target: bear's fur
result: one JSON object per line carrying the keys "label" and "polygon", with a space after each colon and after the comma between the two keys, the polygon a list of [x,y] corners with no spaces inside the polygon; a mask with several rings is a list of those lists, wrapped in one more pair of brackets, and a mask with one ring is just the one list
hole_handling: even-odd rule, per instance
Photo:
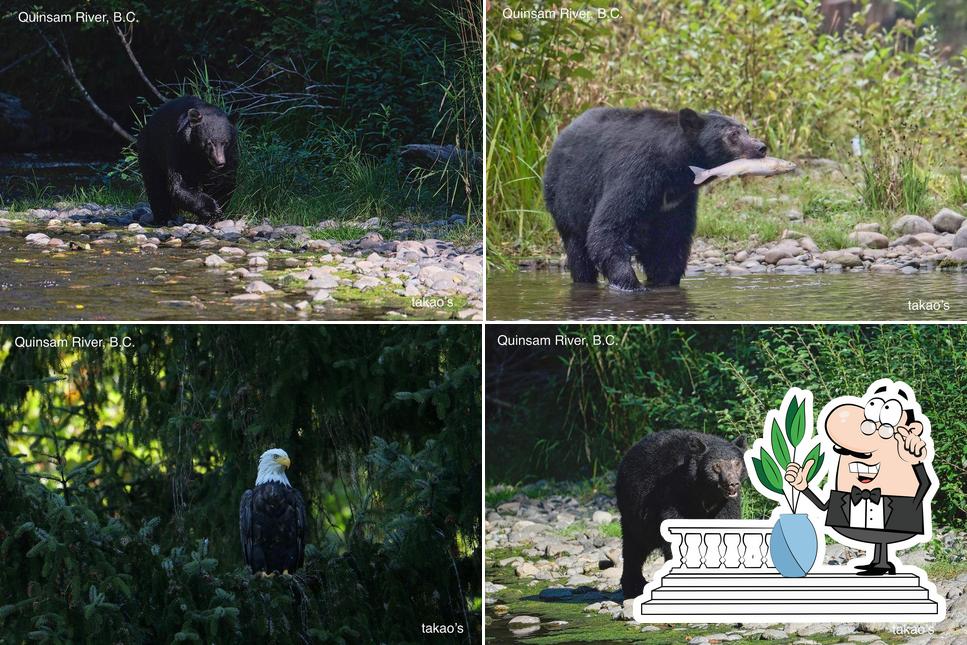
{"label": "bear's fur", "polygon": [[766,144],[751,137],[742,123],[714,111],[703,115],[686,108],[677,113],[648,109],[636,110],[597,108],[585,112],[560,133],[549,155],[544,174],[544,199],[563,241],[574,282],[595,283],[600,270],[614,288],[631,291],[642,289],[631,262],[633,254],[644,268],[648,286],[677,286],[685,271],[696,220],[698,195],[690,165],[708,169],[742,157],[757,158],[765,156]]}
{"label": "bear's fur", "polygon": [[745,438],[741,436],[731,443],[719,437],[692,431],[670,430],[648,435],[630,449],[619,465],[616,484],[617,503],[621,518],[623,545],[623,569],[621,583],[625,600],[641,594],[645,581],[641,571],[644,561],[654,549],[661,548],[666,561],[671,558],[671,547],[660,534],[660,523],[667,518],[704,519],[708,518],[735,519],[740,517],[741,503],[741,482],[746,477],[743,455],[746,445]]}
{"label": "bear's fur", "polygon": [[157,109],[146,122],[138,137],[138,158],[155,225],[165,225],[174,213],[180,210],[191,212],[209,222],[220,216],[235,189],[238,160],[236,128],[227,115],[221,110],[192,95],[168,101]]}

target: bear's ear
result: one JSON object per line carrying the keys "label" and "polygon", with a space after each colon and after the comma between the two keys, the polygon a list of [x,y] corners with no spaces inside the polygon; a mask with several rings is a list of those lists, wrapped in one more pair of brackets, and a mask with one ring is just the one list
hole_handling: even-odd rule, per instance
{"label": "bear's ear", "polygon": [[739,435],[733,442],[734,445],[743,451],[746,450],[747,444],[746,439],[744,435]]}
{"label": "bear's ear", "polygon": [[680,109],[679,116],[679,120],[681,128],[687,133],[698,132],[704,127],[705,121],[698,113],[688,108]]}
{"label": "bear's ear", "polygon": [[195,108],[191,108],[188,112],[188,118],[190,126],[196,126],[200,124],[202,120],[202,115],[199,110]]}
{"label": "bear's ear", "polygon": [[690,437],[688,440],[688,447],[691,453],[695,456],[701,456],[707,451],[707,447],[704,441],[698,437]]}

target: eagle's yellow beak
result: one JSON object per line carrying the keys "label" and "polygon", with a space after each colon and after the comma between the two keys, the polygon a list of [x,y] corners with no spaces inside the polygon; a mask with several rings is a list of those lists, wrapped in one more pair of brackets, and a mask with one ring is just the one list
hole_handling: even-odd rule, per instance
{"label": "eagle's yellow beak", "polygon": [[278,457],[277,459],[276,457],[276,462],[283,466],[283,467],[287,469],[290,467],[291,463],[290,459],[287,457]]}

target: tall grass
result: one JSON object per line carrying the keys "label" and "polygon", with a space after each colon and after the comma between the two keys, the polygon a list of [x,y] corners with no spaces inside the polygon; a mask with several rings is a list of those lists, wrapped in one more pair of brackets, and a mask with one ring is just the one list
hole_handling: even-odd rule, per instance
{"label": "tall grass", "polygon": [[[837,395],[862,395],[873,380],[886,376],[910,383],[931,423],[936,454],[934,465],[941,483],[933,512],[947,523],[967,526],[967,445],[962,440],[967,427],[953,401],[960,401],[967,386],[967,365],[963,357],[967,328],[935,325],[913,326],[653,326],[612,327],[587,325],[564,327],[555,331],[584,341],[560,352],[557,365],[541,350],[534,359],[522,348],[494,352],[503,365],[498,377],[488,377],[488,399],[502,404],[488,413],[487,448],[499,447],[502,458],[488,461],[488,480],[493,483],[596,476],[615,468],[628,448],[650,432],[678,428],[697,430],[729,438],[759,435],[767,412],[778,405],[787,389],[794,386],[812,390],[819,408]],[[611,335],[612,345],[593,342]]]}

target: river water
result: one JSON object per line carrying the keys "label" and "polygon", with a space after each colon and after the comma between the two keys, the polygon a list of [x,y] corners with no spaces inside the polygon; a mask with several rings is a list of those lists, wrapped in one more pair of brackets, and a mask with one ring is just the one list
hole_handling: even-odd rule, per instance
{"label": "river water", "polygon": [[44,190],[45,194],[52,197],[69,194],[77,187],[87,187],[102,183],[105,174],[112,159],[104,155],[66,151],[61,152],[45,151],[46,152],[9,154],[0,152],[0,201],[8,201],[19,198],[34,195],[37,187]]}
{"label": "river water", "polygon": [[762,274],[736,277],[709,275],[686,277],[679,288],[654,289],[641,293],[618,292],[601,283],[597,285],[574,285],[568,273],[556,271],[489,271],[487,278],[487,319],[495,320],[707,320],[790,322],[795,321],[862,321],[967,320],[967,273],[936,272],[910,274],[834,273],[803,275]]}
{"label": "river water", "polygon": [[[199,249],[163,248],[149,254],[124,245],[94,246],[88,251],[60,251],[44,253],[43,249],[26,244],[22,233],[0,234],[0,319],[41,321],[56,320],[251,320],[317,319],[381,319],[391,315],[392,309],[376,304],[328,302],[324,308],[303,314],[285,307],[306,299],[305,294],[282,294],[256,302],[234,303],[229,298],[242,292],[239,286],[226,280],[225,274],[200,267],[185,268],[182,264],[187,259],[205,257]],[[58,232],[58,237],[71,242],[73,236]]]}

